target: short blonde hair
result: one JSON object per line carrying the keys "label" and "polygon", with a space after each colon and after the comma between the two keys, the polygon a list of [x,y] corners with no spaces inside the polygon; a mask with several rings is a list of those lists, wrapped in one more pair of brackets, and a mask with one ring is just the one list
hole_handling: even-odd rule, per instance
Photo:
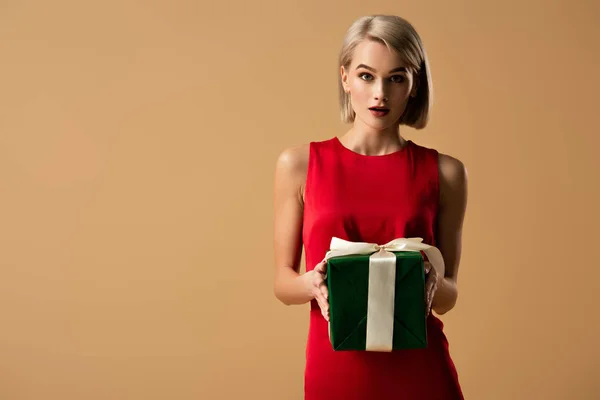
{"label": "short blonde hair", "polygon": [[[353,52],[359,43],[366,39],[378,41],[386,45],[387,49],[392,49],[396,51],[419,81],[415,97],[410,98],[403,114],[400,118],[400,124],[409,126],[420,130],[427,125],[432,104],[432,82],[428,58],[420,37],[412,25],[407,21],[399,16],[387,15],[371,15],[362,17],[354,21],[347,31],[343,43],[339,56],[339,65],[348,69],[352,61]],[[355,113],[352,107],[350,96],[343,88],[341,77],[338,73],[339,79],[339,96],[342,122],[351,123],[355,120]]]}

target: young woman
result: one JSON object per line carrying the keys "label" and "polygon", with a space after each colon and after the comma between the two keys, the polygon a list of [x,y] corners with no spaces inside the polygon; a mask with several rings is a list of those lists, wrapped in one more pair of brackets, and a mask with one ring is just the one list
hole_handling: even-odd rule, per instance
{"label": "young woman", "polygon": [[[286,149],[281,153],[276,164],[274,195],[275,216],[274,243],[276,269],[274,290],[277,298],[286,305],[310,303],[310,322],[307,345],[304,384],[306,400],[400,400],[447,400],[463,398],[455,367],[451,358],[442,322],[430,310],[440,315],[452,310],[457,300],[457,279],[461,248],[461,234],[467,199],[467,176],[465,166],[457,159],[403,138],[399,128],[403,125],[419,129],[425,128],[429,117],[432,85],[427,56],[421,40],[411,24],[397,16],[376,15],[363,17],[355,21],[346,33],[339,59],[340,70],[339,81],[342,120],[353,125],[343,136]],[[356,242],[385,243],[399,237],[418,237],[441,250],[445,263],[445,272],[442,277],[426,262],[427,322],[428,348],[387,352],[334,351],[328,337],[328,294],[324,281],[325,265],[322,261],[333,236]],[[306,252],[306,273],[298,273],[303,246]]]}

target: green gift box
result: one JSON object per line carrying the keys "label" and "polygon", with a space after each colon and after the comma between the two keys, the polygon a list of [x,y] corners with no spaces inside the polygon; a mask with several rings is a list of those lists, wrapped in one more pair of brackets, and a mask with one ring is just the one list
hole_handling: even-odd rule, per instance
{"label": "green gift box", "polygon": [[424,261],[421,251],[425,253],[434,268],[443,274],[443,259],[438,249],[422,243],[420,238],[398,238],[384,245],[359,242],[350,242],[333,237],[330,250],[327,254],[327,274],[326,278],[329,295],[329,335],[334,350],[380,351],[425,348],[427,344]]}

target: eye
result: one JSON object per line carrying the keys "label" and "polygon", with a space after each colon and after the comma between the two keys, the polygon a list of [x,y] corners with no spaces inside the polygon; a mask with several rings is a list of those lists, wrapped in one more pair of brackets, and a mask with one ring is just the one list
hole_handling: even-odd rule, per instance
{"label": "eye", "polygon": [[403,75],[396,75],[389,78],[393,81],[391,82],[400,83],[404,82],[405,78]]}
{"label": "eye", "polygon": [[371,74],[367,73],[363,73],[359,74],[359,76],[361,79],[368,81],[373,79],[371,78],[373,78]]}

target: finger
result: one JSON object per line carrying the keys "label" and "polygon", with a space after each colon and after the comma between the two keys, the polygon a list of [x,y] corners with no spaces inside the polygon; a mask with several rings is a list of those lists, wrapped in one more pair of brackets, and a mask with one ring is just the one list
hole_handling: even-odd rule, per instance
{"label": "finger", "polygon": [[322,313],[325,318],[328,319],[329,305],[327,297],[327,288],[323,283],[316,292],[316,296],[315,296],[318,300],[319,305]]}
{"label": "finger", "polygon": [[426,302],[426,306],[427,314],[428,315],[430,311],[432,302],[432,296],[428,295]]}
{"label": "finger", "polygon": [[327,321],[329,321],[329,315],[328,311],[321,310],[323,311],[321,311],[323,318]]}
{"label": "finger", "polygon": [[317,264],[314,269],[318,272],[322,274],[324,274],[326,271],[327,263],[325,262],[321,262]]}
{"label": "finger", "polygon": [[431,263],[426,261],[425,263],[424,261],[424,265],[425,273],[428,274],[430,273],[432,267]]}
{"label": "finger", "polygon": [[436,282],[437,282],[437,273],[435,269],[429,264],[429,272],[426,277],[426,287],[429,288]]}
{"label": "finger", "polygon": [[427,314],[431,313],[433,300],[434,297],[437,289],[437,280],[433,280],[433,283],[429,291],[428,299],[427,304],[428,304],[427,309]]}
{"label": "finger", "polygon": [[322,300],[323,305],[325,309],[325,310],[329,310],[328,294],[327,287],[324,285],[321,286],[321,291],[320,296]]}
{"label": "finger", "polygon": [[323,300],[322,296],[317,293],[316,293],[314,297],[318,304],[320,309],[321,309],[321,313],[326,308],[326,304],[324,302],[324,298]]}
{"label": "finger", "polygon": [[429,294],[428,294],[426,302],[426,315],[428,316],[430,314],[432,301],[431,302],[432,296]]}
{"label": "finger", "polygon": [[315,296],[315,299],[319,307],[319,309],[323,310],[321,309],[323,308],[322,305],[321,300],[319,298]]}
{"label": "finger", "polygon": [[328,290],[327,285],[323,283],[320,287],[321,289],[321,291],[325,299],[328,299]]}
{"label": "finger", "polygon": [[425,290],[426,300],[425,298],[426,304],[426,309],[428,313],[430,308],[432,296],[433,288],[435,281],[432,276],[429,276],[427,280],[426,281]]}
{"label": "finger", "polygon": [[321,308],[321,309],[328,308],[328,301],[325,297],[320,287],[318,288],[313,289],[313,293],[315,298],[319,304]]}
{"label": "finger", "polygon": [[426,298],[428,298],[434,281],[433,276],[429,275],[430,276],[427,276],[425,284],[425,290]]}
{"label": "finger", "polygon": [[324,305],[325,298],[323,297],[322,292],[318,289],[313,289],[313,295],[321,307]]}
{"label": "finger", "polygon": [[320,298],[318,301],[321,312],[323,316],[326,320],[329,320],[329,308],[328,304],[325,299]]}

